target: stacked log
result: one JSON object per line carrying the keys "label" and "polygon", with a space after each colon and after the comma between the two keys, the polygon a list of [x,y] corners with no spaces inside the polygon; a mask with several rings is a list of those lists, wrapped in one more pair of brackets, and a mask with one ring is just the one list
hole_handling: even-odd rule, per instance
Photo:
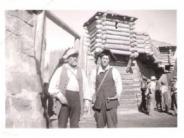
{"label": "stacked log", "polygon": [[[151,56],[153,58],[154,62],[154,63],[159,64],[160,62],[161,61],[160,57],[160,53],[158,49],[152,44],[152,41],[150,37],[147,33],[136,33],[136,38],[137,46],[136,44],[138,52],[140,53],[144,53],[148,56]],[[157,65],[159,66],[161,65]]]}
{"label": "stacked log", "polygon": [[170,46],[164,46],[166,47],[162,49],[164,50],[160,50],[160,58],[163,64],[166,65],[174,65],[175,63],[174,55],[174,51],[173,51],[168,47]]}
{"label": "stacked log", "polygon": [[107,13],[97,12],[89,21],[84,24],[85,29],[86,27],[87,36],[88,34],[87,42],[91,51],[92,52],[93,52],[100,48],[101,49],[109,49],[117,54],[121,54],[130,55],[131,53],[136,51],[135,46],[136,46],[135,41],[134,25],[135,25],[136,18],[132,17],[119,15],[117,14]]}
{"label": "stacked log", "polygon": [[152,53],[151,44],[150,38],[148,34],[144,33],[138,33],[137,31],[136,36],[136,45],[139,53],[145,53],[149,55],[150,55],[154,54]]}

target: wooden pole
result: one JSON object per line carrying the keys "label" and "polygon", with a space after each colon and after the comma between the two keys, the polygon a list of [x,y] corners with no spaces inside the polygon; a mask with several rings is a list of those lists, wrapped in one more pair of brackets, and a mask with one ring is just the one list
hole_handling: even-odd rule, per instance
{"label": "wooden pole", "polygon": [[37,18],[36,27],[34,44],[35,46],[35,56],[38,62],[41,62],[42,58],[43,42],[44,38],[44,34],[45,18],[45,11],[44,11],[38,15]]}
{"label": "wooden pole", "polygon": [[80,38],[80,35],[76,32],[69,26],[63,21],[61,20],[55,15],[51,12],[50,11],[46,11],[46,16],[50,19],[56,24],[66,31],[72,35],[76,38]]}

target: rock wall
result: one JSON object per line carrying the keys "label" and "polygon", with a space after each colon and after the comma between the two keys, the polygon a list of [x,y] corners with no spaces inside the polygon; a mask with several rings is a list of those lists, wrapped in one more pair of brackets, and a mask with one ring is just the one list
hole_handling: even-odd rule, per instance
{"label": "rock wall", "polygon": [[40,94],[42,90],[42,86],[39,69],[39,62],[36,61],[35,54],[36,53],[34,45],[35,35],[35,31],[37,15],[29,13],[28,11],[21,11],[6,11],[6,34],[5,47],[6,53],[5,57],[6,61],[6,127],[11,128],[36,128],[45,127],[45,121],[43,115],[43,109],[41,105]]}

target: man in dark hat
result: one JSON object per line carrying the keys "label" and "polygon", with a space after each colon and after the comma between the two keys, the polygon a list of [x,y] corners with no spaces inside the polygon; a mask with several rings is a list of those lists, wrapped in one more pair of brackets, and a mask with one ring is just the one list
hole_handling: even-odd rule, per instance
{"label": "man in dark hat", "polygon": [[96,122],[97,128],[101,128],[106,126],[110,128],[111,127],[116,127],[118,122],[117,117],[117,108],[119,104],[119,101],[122,90],[122,82],[120,74],[116,68],[110,66],[109,63],[113,60],[115,60],[115,58],[109,50],[104,50],[100,55],[100,64],[97,68],[93,70],[90,77],[91,85],[91,92],[93,96],[93,100],[94,104],[93,109],[95,111],[95,115],[94,115]]}

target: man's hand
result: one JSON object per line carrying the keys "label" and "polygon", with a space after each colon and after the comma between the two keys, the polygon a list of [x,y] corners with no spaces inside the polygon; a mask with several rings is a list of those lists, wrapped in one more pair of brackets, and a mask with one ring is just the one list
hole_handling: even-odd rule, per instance
{"label": "man's hand", "polygon": [[67,100],[66,97],[63,96],[61,100],[60,100],[62,104],[66,104],[67,106],[68,102]]}
{"label": "man's hand", "polygon": [[92,97],[92,104],[94,104],[96,100],[96,96],[95,93]]}
{"label": "man's hand", "polygon": [[62,104],[66,104],[67,106],[68,102],[64,94],[62,93],[58,93],[56,96],[59,100],[61,103]]}

